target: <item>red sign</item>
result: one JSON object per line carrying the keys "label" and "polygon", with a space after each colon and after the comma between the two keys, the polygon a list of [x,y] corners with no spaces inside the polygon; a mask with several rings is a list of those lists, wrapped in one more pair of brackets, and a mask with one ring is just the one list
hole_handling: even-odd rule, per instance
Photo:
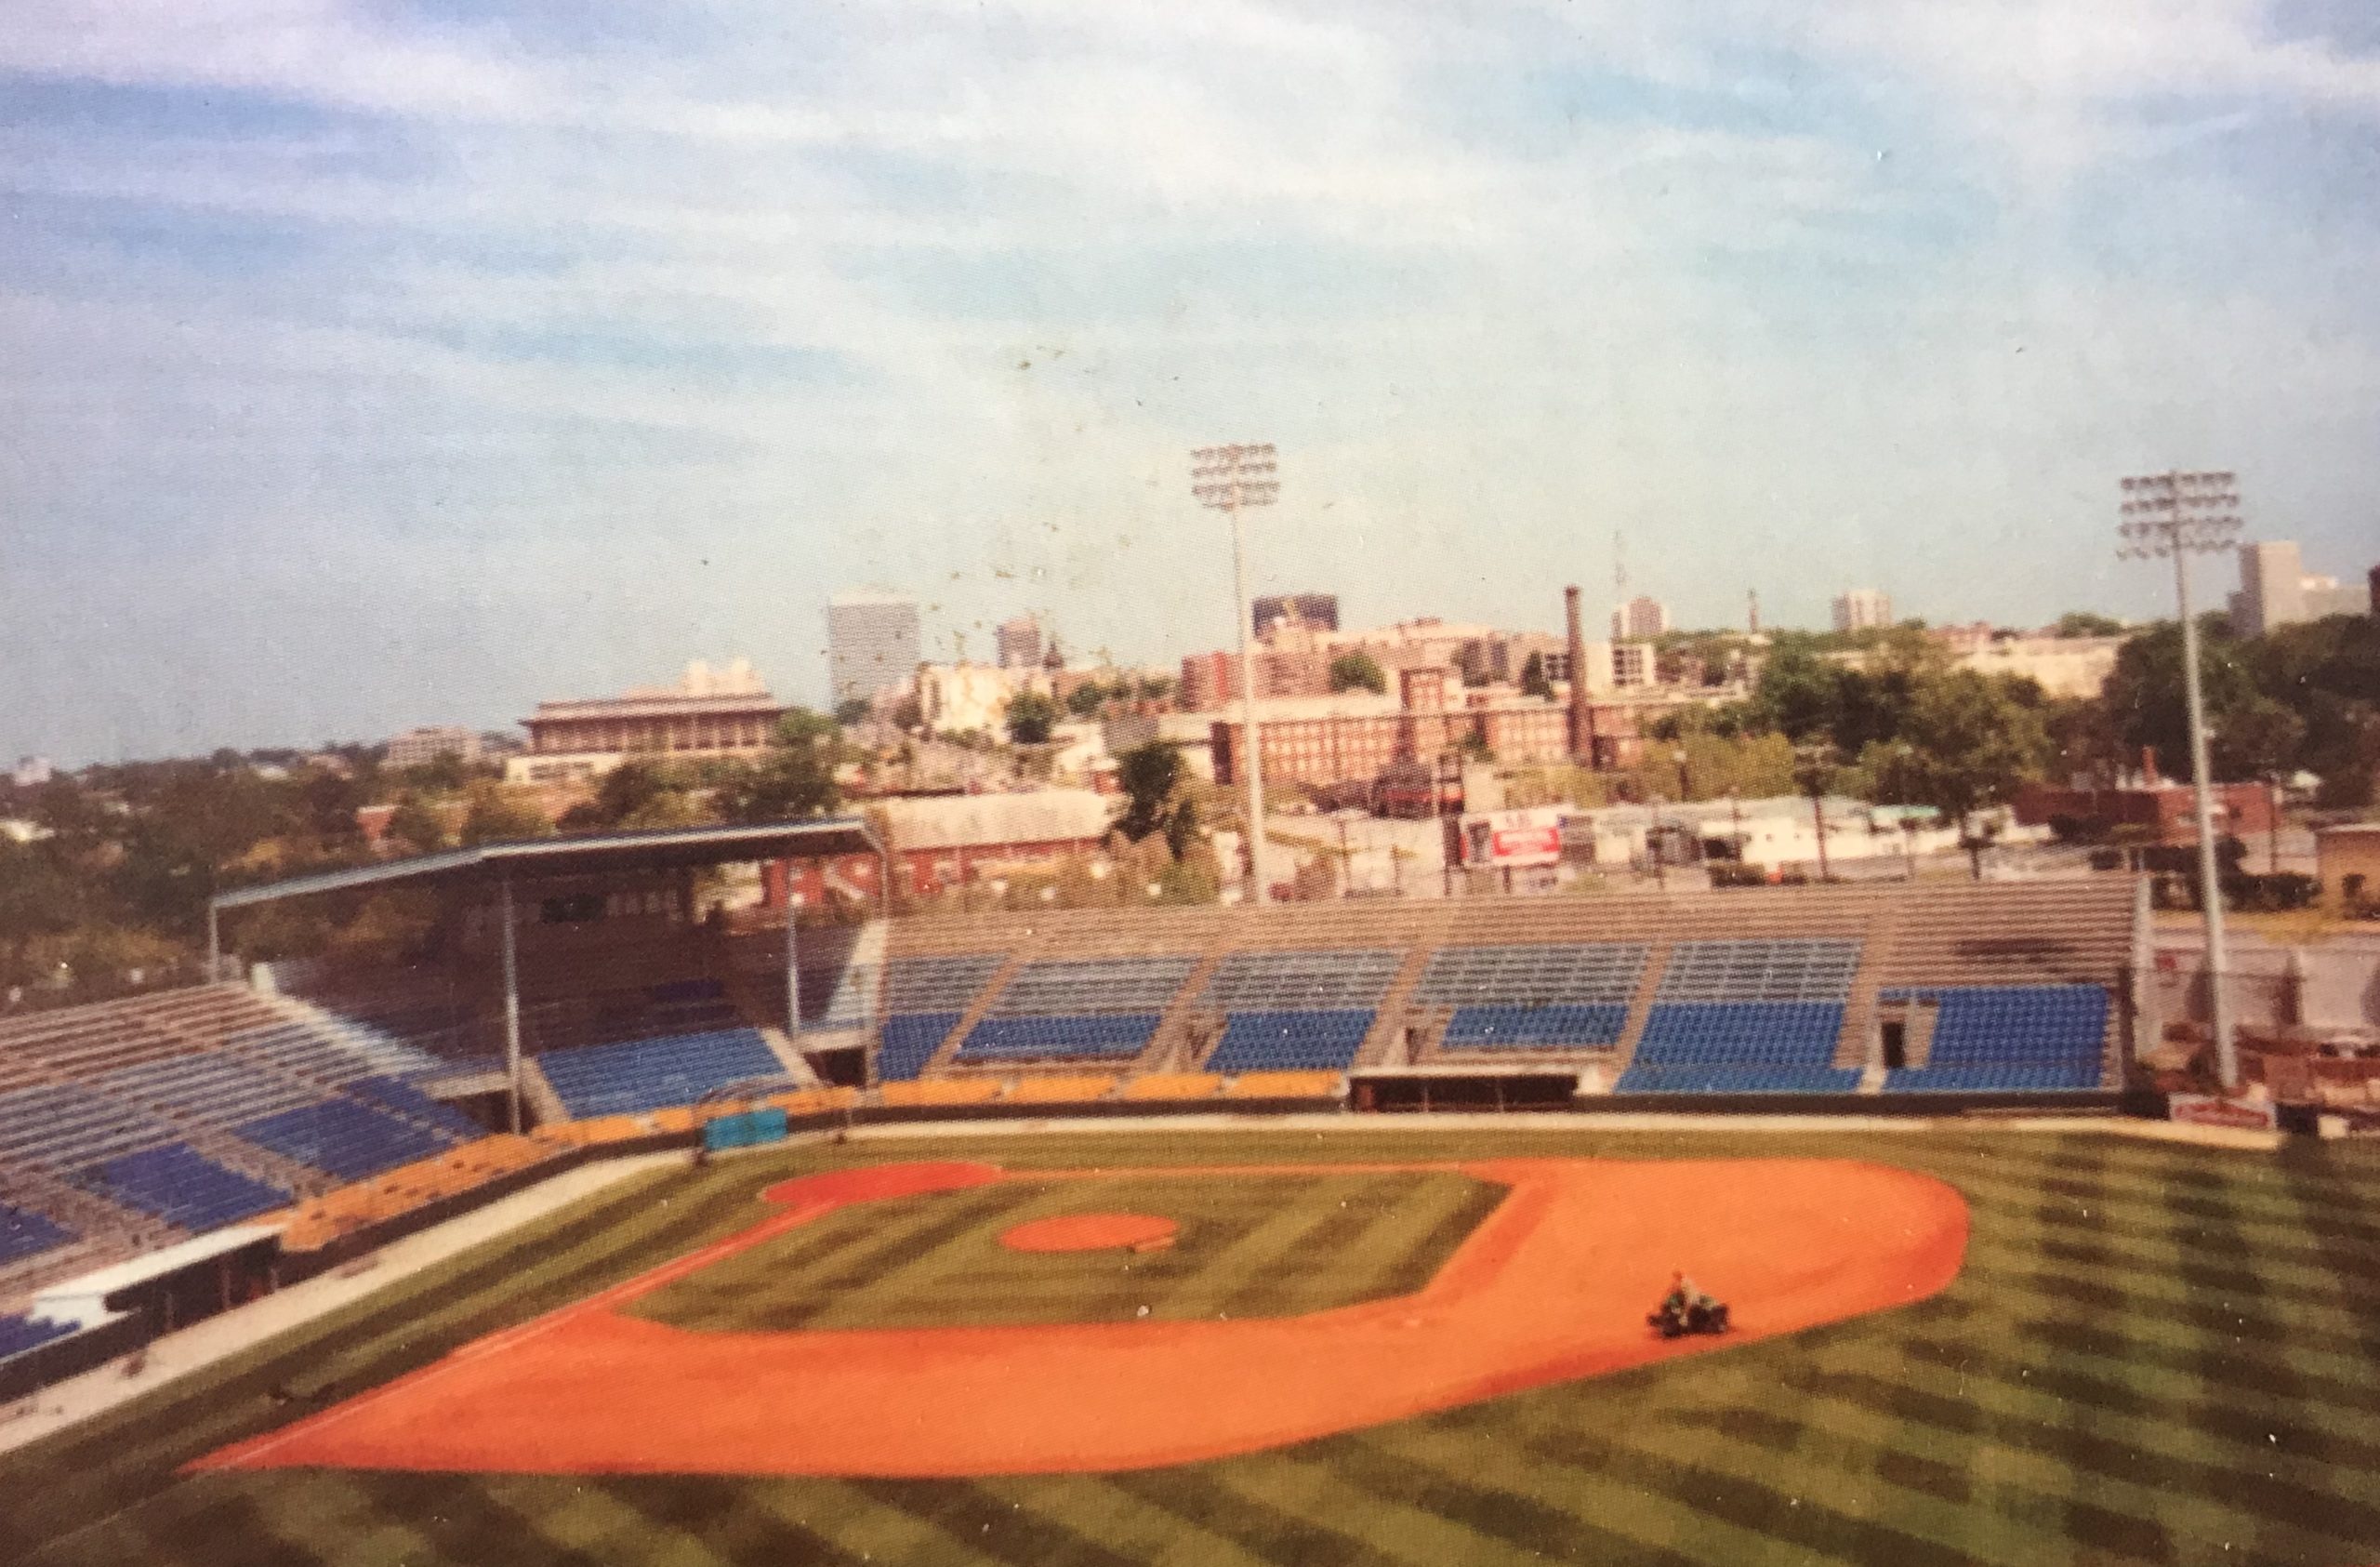
{"label": "red sign", "polygon": [[2279,1128],[2274,1106],[2270,1103],[2229,1099],[2215,1096],[2175,1095],[2169,1097],[2169,1119],[2175,1122],[2247,1130],[2271,1131]]}
{"label": "red sign", "polygon": [[1461,862],[1468,866],[1512,867],[1548,865],[1559,861],[1562,852],[1562,834],[1559,811],[1549,808],[1531,808],[1490,813],[1464,818],[1462,838],[1458,841]]}
{"label": "red sign", "polygon": [[1558,858],[1561,851],[1561,834],[1557,825],[1501,830],[1493,831],[1491,853],[1496,860],[1505,862],[1529,857]]}

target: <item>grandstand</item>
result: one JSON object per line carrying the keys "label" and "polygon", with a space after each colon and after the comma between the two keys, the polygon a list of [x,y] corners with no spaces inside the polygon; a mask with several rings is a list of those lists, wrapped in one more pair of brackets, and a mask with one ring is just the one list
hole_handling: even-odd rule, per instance
{"label": "grandstand", "polygon": [[[1837,1096],[2000,1096],[2111,1094],[2122,1086],[2121,1054],[2140,910],[2130,883],[2110,880],[2032,884],[1913,883],[1564,899],[1489,898],[1450,903],[1054,913],[1030,923],[965,917],[902,922],[886,934],[871,1080],[885,1084],[1001,1071],[1015,1082],[1096,1064],[1114,1078],[1100,1097],[1144,1104],[1198,1102],[1245,1074],[1304,1070],[1382,1080],[1403,1074],[1573,1074],[1588,1097]],[[1186,1078],[1201,1085],[1181,1098],[1139,1084]]]}
{"label": "grandstand", "polygon": [[0,1024],[0,1310],[21,1305],[43,1281],[258,1218],[283,1227],[290,1247],[324,1245],[579,1149],[624,1140],[692,1137],[710,1116],[760,1106],[795,1118],[1163,1113],[1298,1105],[1367,1109],[1826,1106],[1931,1113],[1997,1103],[2110,1107],[2121,1085],[2140,910],[2131,884],[2111,880],[2029,885],[1919,884],[1585,898],[1488,898],[1448,903],[1052,912],[1031,920],[942,917],[818,932],[788,977],[784,936],[633,921],[527,946],[522,965],[524,1108],[536,1135],[500,1137],[444,1096],[502,1086],[483,1053],[491,1025],[456,975],[288,975],[299,995],[217,984]]}

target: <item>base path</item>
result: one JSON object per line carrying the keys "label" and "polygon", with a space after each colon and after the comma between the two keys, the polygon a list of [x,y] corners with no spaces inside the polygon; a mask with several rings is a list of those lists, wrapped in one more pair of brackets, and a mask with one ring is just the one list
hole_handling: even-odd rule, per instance
{"label": "base path", "polygon": [[[1284,1319],[763,1333],[696,1333],[620,1314],[617,1306],[840,1206],[1010,1179],[990,1164],[894,1165],[835,1172],[771,1189],[786,1211],[747,1231],[572,1307],[476,1343],[371,1393],[200,1460],[193,1468],[346,1467],[562,1474],[640,1473],[933,1477],[1117,1470],[1210,1459],[1371,1426],[1529,1388],[1766,1337],[1909,1303],[1943,1289],[1959,1272],[1968,1228],[1964,1199],[1937,1179],[1850,1161],[1646,1162],[1493,1159],[1451,1166],[1510,1191],[1420,1292]],[[1725,1338],[1657,1339],[1644,1321],[1679,1267],[1733,1308],[1736,1331]],[[1181,1172],[1220,1181],[1283,1170]]]}

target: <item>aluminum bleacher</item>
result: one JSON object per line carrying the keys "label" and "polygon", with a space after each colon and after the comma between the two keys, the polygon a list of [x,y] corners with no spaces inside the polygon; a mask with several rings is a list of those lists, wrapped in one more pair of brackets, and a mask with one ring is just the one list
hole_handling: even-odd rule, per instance
{"label": "aluminum bleacher", "polygon": [[2098,1090],[2103,1084],[2103,1043],[2109,1007],[2107,989],[2095,985],[1893,988],[1881,992],[1883,1002],[1937,1007],[1926,1065],[1888,1071],[1884,1086],[1887,1093],[1947,1093]]}
{"label": "aluminum bleacher", "polygon": [[1415,1005],[1452,1010],[1441,1047],[1448,1050],[1573,1049],[1609,1047],[1618,1044],[1650,948],[1641,941],[1447,947],[1433,954],[1411,995]]}
{"label": "aluminum bleacher", "polygon": [[181,1122],[221,1127],[324,1099],[329,1091],[282,1077],[237,1056],[208,1051],[143,1063],[89,1078],[86,1086],[100,1094],[165,1112]]}
{"label": "aluminum bleacher", "polygon": [[97,1162],[180,1139],[167,1122],[75,1083],[33,1085],[0,1094],[0,1162],[21,1163],[59,1175]]}
{"label": "aluminum bleacher", "polygon": [[89,1192],[196,1234],[287,1205],[289,1193],[213,1162],[185,1143],[172,1142],[96,1162],[73,1173],[71,1179]]}
{"label": "aluminum bleacher", "polygon": [[321,1022],[287,1020],[230,1035],[223,1042],[231,1051],[285,1072],[334,1085],[369,1076],[426,1073],[442,1066],[436,1058],[396,1041],[374,1037],[362,1030],[326,1018]]}
{"label": "aluminum bleacher", "polygon": [[1630,1065],[1616,1086],[1620,1093],[1699,1094],[1767,1093],[1851,1093],[1858,1087],[1861,1071],[1831,1065],[1862,944],[1850,938],[1818,937],[1682,941],[1674,945]]}
{"label": "aluminum bleacher", "polygon": [[696,1103],[707,1094],[738,1082],[784,1076],[784,1068],[757,1029],[740,1028],[592,1045],[541,1054],[536,1063],[572,1117],[580,1118],[628,1114]]}
{"label": "aluminum bleacher", "polygon": [[1089,1058],[1129,1058],[1145,1048],[1172,1000],[1197,965],[1195,955],[1169,955],[1041,961],[1024,965],[1003,989],[988,1014],[971,1029],[954,1056],[958,1063]]}

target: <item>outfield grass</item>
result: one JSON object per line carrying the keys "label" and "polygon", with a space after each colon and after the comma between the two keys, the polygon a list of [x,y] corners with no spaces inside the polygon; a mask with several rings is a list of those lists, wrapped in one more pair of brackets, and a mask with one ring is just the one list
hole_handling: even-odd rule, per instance
{"label": "outfield grass", "polygon": [[[992,1186],[846,1208],[691,1275],[630,1306],[630,1313],[696,1331],[774,1331],[1278,1317],[1323,1309],[1417,1290],[1501,1196],[1503,1189],[1448,1172],[1353,1172],[1322,1177],[1263,1176],[1232,1179],[1136,1175]],[[1176,1242],[1165,1250],[1025,1254],[1002,1247],[999,1236],[1017,1225],[1069,1214],[1144,1213],[1177,1222]]]}
{"label": "outfield grass", "polygon": [[1920,1306],[1796,1335],[1236,1459],[1134,1474],[947,1481],[502,1477],[291,1471],[176,1477],[176,1465],[358,1389],[750,1223],[760,1186],[833,1163],[949,1156],[947,1141],[813,1148],[638,1179],[202,1375],[0,1461],[0,1558],[43,1562],[266,1567],[650,1562],[1190,1563],[1858,1562],[2260,1562],[2347,1567],[2380,1556],[2380,1149],[2306,1145],[2276,1156],[2205,1150],[2087,1134],[1712,1135],[1288,1133],[1230,1137],[1151,1132],[983,1144],[1013,1167],[1435,1159],[1496,1154],[1869,1157],[1942,1176],[1967,1194],[1977,1223],[1964,1275]]}

